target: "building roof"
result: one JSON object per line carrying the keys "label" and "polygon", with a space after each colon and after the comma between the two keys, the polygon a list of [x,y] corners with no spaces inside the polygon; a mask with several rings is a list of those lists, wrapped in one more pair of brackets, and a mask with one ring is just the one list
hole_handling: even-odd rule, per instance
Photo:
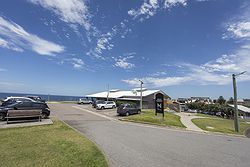
{"label": "building roof", "polygon": [[[247,113],[250,113],[250,108],[240,105],[236,105],[238,106],[238,110],[240,110]],[[234,107],[234,105],[230,104],[229,105],[229,106]]]}
{"label": "building roof", "polygon": [[[86,95],[86,97],[103,98],[107,98],[107,95],[109,98],[113,98],[117,99],[115,98],[132,97],[130,98],[140,97],[141,92],[137,90],[123,91],[119,90],[117,91],[108,91],[110,92],[106,91],[97,93],[88,95]],[[169,96],[167,95],[162,91],[160,90],[150,90],[144,89],[144,91],[142,91],[142,96],[145,97],[152,94],[159,92],[163,93],[165,96]]]}

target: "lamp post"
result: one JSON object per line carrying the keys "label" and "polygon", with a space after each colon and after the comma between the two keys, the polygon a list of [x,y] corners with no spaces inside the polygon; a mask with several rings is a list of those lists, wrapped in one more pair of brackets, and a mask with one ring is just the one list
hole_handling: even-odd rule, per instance
{"label": "lamp post", "polygon": [[235,116],[234,121],[235,131],[238,132],[239,132],[240,127],[239,124],[238,113],[237,98],[237,89],[236,80],[236,76],[239,76],[247,72],[245,71],[243,72],[242,72],[238,74],[232,74],[233,83],[234,99],[234,109],[235,107],[234,118]]}
{"label": "lamp post", "polygon": [[110,93],[109,88],[109,84],[106,86],[108,87],[107,96],[107,102],[109,99],[109,91]]}
{"label": "lamp post", "polygon": [[142,112],[142,85],[144,84],[142,80],[138,80],[140,81],[140,91],[141,89],[140,94],[140,109]]}

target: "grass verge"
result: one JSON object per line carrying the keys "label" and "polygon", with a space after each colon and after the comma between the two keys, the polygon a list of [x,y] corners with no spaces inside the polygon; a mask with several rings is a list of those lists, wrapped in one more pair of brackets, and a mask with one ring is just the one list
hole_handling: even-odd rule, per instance
{"label": "grass verge", "polygon": [[172,113],[165,113],[165,116],[163,120],[162,115],[163,114],[158,114],[158,116],[155,116],[155,112],[152,110],[143,110],[141,114],[133,115],[127,117],[122,120],[127,120],[137,122],[151,123],[152,124],[164,126],[172,126],[184,128],[186,127],[181,123],[180,118],[180,117]]}
{"label": "grass verge", "polygon": [[21,128],[5,129],[0,130],[0,151],[1,149],[0,158],[0,166],[5,167],[11,167],[15,166],[24,167],[30,167],[37,166],[35,167],[48,166],[55,167],[68,166],[72,166],[76,167],[80,166],[91,167],[95,167],[99,166],[106,167],[108,166],[107,162],[104,156],[101,151],[97,148],[95,144],[62,122],[57,120],[55,120],[53,125],[38,126],[32,127]]}
{"label": "grass verge", "polygon": [[199,127],[204,130],[208,131],[217,132],[233,134],[238,134],[244,135],[244,131],[248,128],[250,128],[250,124],[249,124],[244,121],[240,121],[240,132],[238,133],[235,132],[234,129],[234,120],[232,120],[220,118],[216,117],[218,118],[208,117],[210,118],[198,118],[192,119],[192,122]]}

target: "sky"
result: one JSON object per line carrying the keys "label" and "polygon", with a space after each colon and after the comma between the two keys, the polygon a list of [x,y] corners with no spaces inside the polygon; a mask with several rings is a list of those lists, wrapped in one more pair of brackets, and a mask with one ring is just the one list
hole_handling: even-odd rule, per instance
{"label": "sky", "polygon": [[221,95],[227,98],[233,96],[232,75],[245,71],[246,73],[237,77],[238,98],[250,98],[250,0],[244,0],[110,0],[1,0],[0,5],[0,92],[70,95],[83,96],[87,94],[113,89],[129,90],[140,86],[139,78],[144,81],[144,87],[151,89],[161,89],[172,98],[198,96],[208,96],[212,98],[217,98]]}

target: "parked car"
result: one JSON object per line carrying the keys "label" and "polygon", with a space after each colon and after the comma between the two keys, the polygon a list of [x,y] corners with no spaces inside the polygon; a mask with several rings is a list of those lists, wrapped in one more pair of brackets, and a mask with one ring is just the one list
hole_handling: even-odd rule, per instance
{"label": "parked car", "polygon": [[130,104],[121,104],[117,109],[117,114],[120,115],[124,115],[128,116],[133,114],[137,114],[141,112],[141,111],[136,105]]}
{"label": "parked car", "polygon": [[92,101],[85,98],[80,98],[78,102],[78,104],[92,104]]}
{"label": "parked car", "polygon": [[92,103],[92,107],[95,108],[97,107],[97,104],[105,102],[104,100],[97,100]]}
{"label": "parked car", "polygon": [[25,96],[36,101],[43,102],[44,102],[46,101],[39,96],[26,95],[28,96]]}
{"label": "parked car", "polygon": [[4,100],[0,108],[0,120],[4,120],[7,114],[8,110],[30,110],[41,109],[42,111],[42,118],[48,118],[50,114],[50,110],[47,104],[44,102],[35,101],[35,100],[25,97],[8,97],[8,98]]}
{"label": "parked car", "polygon": [[98,103],[96,106],[97,109],[102,109],[100,110],[105,109],[116,108],[116,103],[113,101],[103,101],[105,102]]}
{"label": "parked car", "polygon": [[197,110],[188,109],[187,112],[192,113],[197,113]]}

